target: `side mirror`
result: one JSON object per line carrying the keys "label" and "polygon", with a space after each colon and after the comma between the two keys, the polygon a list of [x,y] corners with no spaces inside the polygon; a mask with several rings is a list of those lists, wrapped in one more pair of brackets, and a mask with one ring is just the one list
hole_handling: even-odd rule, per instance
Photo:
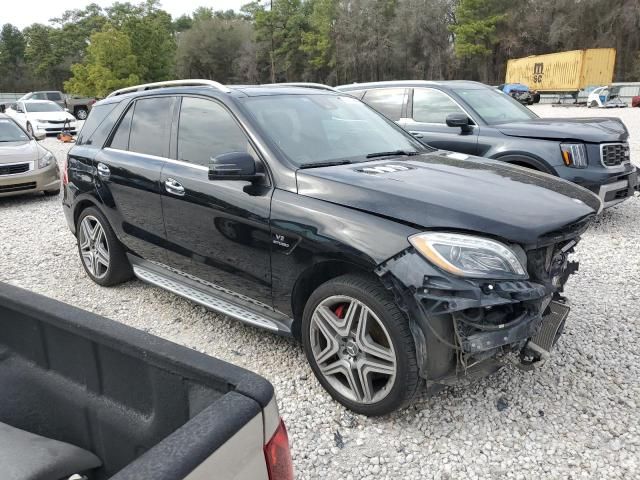
{"label": "side mirror", "polygon": [[46,132],[42,130],[36,130],[33,135],[35,139],[35,140],[40,141],[46,139]]}
{"label": "side mirror", "polygon": [[462,132],[466,133],[472,130],[469,119],[467,115],[463,113],[451,113],[446,118],[446,122],[447,126],[452,127],[457,127],[461,128]]}
{"label": "side mirror", "polygon": [[230,152],[211,158],[209,165],[208,179],[213,180],[237,180],[254,182],[264,175],[256,171],[256,163],[254,158],[247,152]]}

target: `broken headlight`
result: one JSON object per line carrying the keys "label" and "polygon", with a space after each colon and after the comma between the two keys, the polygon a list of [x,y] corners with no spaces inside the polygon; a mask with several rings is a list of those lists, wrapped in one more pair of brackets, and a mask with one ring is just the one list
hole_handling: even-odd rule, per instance
{"label": "broken headlight", "polygon": [[527,272],[512,249],[502,243],[482,237],[462,234],[438,232],[427,232],[409,236],[409,241],[417,251],[421,253],[425,258],[438,267],[457,276],[477,278],[506,279],[527,278]]}

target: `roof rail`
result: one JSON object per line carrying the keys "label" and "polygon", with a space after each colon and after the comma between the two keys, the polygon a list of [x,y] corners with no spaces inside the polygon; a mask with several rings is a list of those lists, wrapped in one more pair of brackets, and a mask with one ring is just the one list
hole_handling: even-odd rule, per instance
{"label": "roof rail", "polygon": [[215,81],[202,79],[186,79],[184,80],[174,80],[150,83],[127,87],[116,90],[110,93],[107,98],[128,93],[175,86],[207,86],[212,87],[224,92],[229,93],[231,90],[223,84]]}
{"label": "roof rail", "polygon": [[293,87],[312,88],[326,90],[335,92],[339,92],[335,88],[324,84],[308,82],[287,82],[283,83],[276,83],[264,84],[260,86],[278,86]]}

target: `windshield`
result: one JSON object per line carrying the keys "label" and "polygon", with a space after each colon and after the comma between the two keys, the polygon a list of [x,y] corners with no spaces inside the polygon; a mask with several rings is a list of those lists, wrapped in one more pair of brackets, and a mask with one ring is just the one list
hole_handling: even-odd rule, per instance
{"label": "windshield", "polygon": [[461,89],[455,91],[470,107],[474,109],[487,124],[496,124],[517,121],[521,121],[538,118],[532,111],[507,95],[494,89]]}
{"label": "windshield", "polygon": [[33,103],[25,102],[25,108],[27,112],[56,112],[63,111],[61,107],[55,103],[51,102]]}
{"label": "windshield", "polygon": [[249,112],[257,121],[260,127],[291,161],[299,166],[309,166],[342,161],[347,162],[366,161],[367,155],[380,157],[382,152],[398,152],[408,154],[427,151],[427,147],[414,140],[393,124],[358,100],[350,96],[318,95],[288,95],[266,96],[246,98],[244,102]]}
{"label": "windshield", "polygon": [[0,142],[10,142],[29,141],[29,138],[26,133],[15,124],[12,120],[4,119],[0,119]]}

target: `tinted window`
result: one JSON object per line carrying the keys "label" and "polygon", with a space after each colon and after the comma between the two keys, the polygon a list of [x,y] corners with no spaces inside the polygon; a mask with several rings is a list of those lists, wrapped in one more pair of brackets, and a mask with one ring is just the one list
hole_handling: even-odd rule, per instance
{"label": "tinted window", "polygon": [[62,100],[62,97],[60,93],[58,92],[48,92],[47,95],[48,100],[54,101],[58,101]]}
{"label": "tinted window", "polygon": [[400,120],[405,94],[405,88],[394,88],[392,89],[375,89],[367,91],[363,99],[369,105],[390,119],[396,121]]}
{"label": "tinted window", "polygon": [[437,124],[446,124],[446,118],[449,114],[456,113],[464,113],[460,107],[447,95],[437,90],[417,88],[414,90],[413,105],[413,119],[418,122]]}
{"label": "tinted window", "polygon": [[35,93],[30,96],[29,95],[29,99],[40,100],[46,100],[46,98],[45,93],[41,92],[37,92],[39,93]]}
{"label": "tinted window", "polygon": [[366,156],[371,153],[386,152],[401,150],[410,152],[417,151],[424,151],[428,148],[416,141],[399,127],[356,99],[348,95],[308,94],[310,95],[287,95],[251,97],[242,100],[250,114],[255,118],[261,129],[266,135],[290,160],[298,165],[312,165],[319,162],[336,161],[351,161],[358,162],[367,161]]}
{"label": "tinted window", "polygon": [[178,133],[178,160],[191,162],[202,165],[208,165],[210,159],[218,155],[236,151],[253,152],[244,133],[227,110],[215,102],[205,99],[185,97],[182,102]]}
{"label": "tinted window", "polygon": [[133,106],[127,112],[120,123],[112,139],[110,146],[115,149],[128,150],[129,144],[129,138],[131,122],[133,115]]}
{"label": "tinted window", "polygon": [[101,135],[94,137],[94,134],[98,128],[106,124],[107,136],[115,120],[107,121],[105,123],[105,118],[114,110],[118,103],[110,103],[108,104],[97,105],[93,107],[78,136],[76,142],[78,144],[90,144],[102,146],[106,137]]}
{"label": "tinted window", "polygon": [[168,157],[168,151],[170,134],[173,97],[158,97],[138,100],[135,105],[129,142],[129,150],[139,153],[163,157]]}

